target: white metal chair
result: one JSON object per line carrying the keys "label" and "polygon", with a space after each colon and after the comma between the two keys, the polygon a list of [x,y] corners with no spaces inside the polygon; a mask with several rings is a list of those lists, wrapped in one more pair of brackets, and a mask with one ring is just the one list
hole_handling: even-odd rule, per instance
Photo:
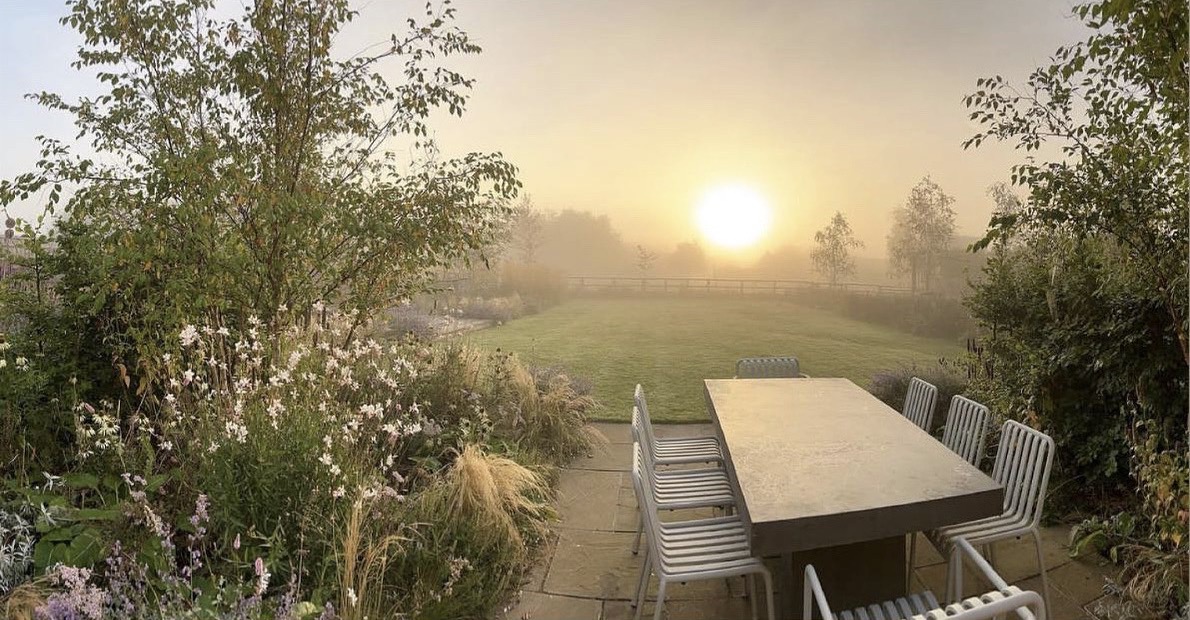
{"label": "white metal chair", "polygon": [[[658,465],[678,465],[700,463],[723,463],[723,458],[718,439],[712,436],[673,438],[657,438],[654,433],[642,385],[637,384],[634,393],[634,403],[639,412],[639,431],[646,444],[651,447],[653,460]],[[637,424],[637,416],[634,416],[634,425]]]}
{"label": "white metal chair", "polygon": [[937,387],[917,377],[913,377],[909,384],[902,410],[902,414],[916,425],[926,431],[930,433],[937,396]]}
{"label": "white metal chair", "polygon": [[[961,537],[973,545],[984,545],[990,559],[994,561],[992,544],[998,541],[1021,537],[1027,534],[1033,538],[1045,602],[1049,606],[1048,582],[1041,547],[1039,525],[1054,454],[1054,442],[1048,435],[1010,419],[1003,426],[992,478],[1004,487],[1003,511],[1001,515],[946,527],[925,533],[931,543],[944,555]],[[914,562],[915,533],[910,548],[910,566]],[[952,561],[947,571],[954,573],[957,568]]]}
{"label": "white metal chair", "polygon": [[672,583],[745,576],[751,592],[753,620],[758,617],[754,576],[759,573],[764,579],[767,599],[768,619],[773,620],[775,612],[771,574],[761,561],[752,555],[746,526],[738,515],[665,523],[659,520],[653,493],[646,488],[647,478],[642,471],[643,449],[637,444],[634,451],[633,474],[634,488],[649,535],[634,603],[636,620],[641,618],[651,576],[655,573],[660,581],[653,617],[658,620],[662,617],[668,584]]}
{"label": "white metal chair", "polygon": [[948,574],[947,590],[957,593],[954,598],[947,598],[949,604],[941,605],[932,592],[927,591],[834,614],[827,601],[820,582],[812,565],[806,565],[803,594],[803,619],[810,620],[816,607],[823,618],[842,620],[989,620],[1013,613],[1021,620],[1045,620],[1047,607],[1042,598],[1035,592],[1008,585],[965,539],[955,538],[950,563],[961,567],[964,556],[971,561],[995,589],[979,596],[960,600],[962,590],[961,569],[954,575]]}
{"label": "white metal chair", "polygon": [[790,356],[780,357],[750,357],[739,359],[736,364],[735,376],[742,379],[755,378],[799,378],[806,377],[800,371],[800,366],[796,357]]}
{"label": "white metal chair", "polygon": [[986,435],[989,411],[986,406],[960,395],[955,395],[950,404],[944,429],[942,441],[950,449],[969,463],[978,467],[982,458]]}
{"label": "white metal chair", "polygon": [[[632,433],[635,449],[641,453],[633,457],[640,460],[658,510],[674,510],[711,507],[726,510],[736,504],[734,492],[725,470],[718,468],[657,470],[649,450],[643,447],[636,422],[640,417],[639,409],[634,406],[633,413],[634,423]],[[638,503],[638,525],[632,549],[634,555],[638,554],[644,527],[643,508]]]}

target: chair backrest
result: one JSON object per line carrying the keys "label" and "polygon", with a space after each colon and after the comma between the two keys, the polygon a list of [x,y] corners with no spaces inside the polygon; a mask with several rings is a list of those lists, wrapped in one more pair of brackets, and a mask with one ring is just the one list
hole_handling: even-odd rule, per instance
{"label": "chair backrest", "polygon": [[978,467],[983,455],[989,412],[986,406],[959,395],[954,395],[949,407],[942,440],[945,445],[968,462]]}
{"label": "chair backrest", "polygon": [[[639,414],[640,430],[642,434],[641,441],[646,442],[650,450],[654,449],[656,444],[646,399],[642,386],[637,384],[634,391],[634,405]],[[637,418],[634,417],[634,424]]]}
{"label": "chair backrest", "polygon": [[799,363],[796,357],[788,356],[781,357],[751,357],[739,359],[736,364],[735,377],[740,378],[797,378],[801,376]]}
{"label": "chair backrest", "polygon": [[910,381],[902,410],[902,414],[916,425],[926,431],[930,432],[937,396],[937,387],[917,377],[913,377]]}
{"label": "chair backrest", "polygon": [[644,471],[648,467],[644,462],[647,449],[642,447],[639,442],[634,442],[633,457],[633,466],[632,473],[634,490],[648,536],[648,543],[652,546],[657,538],[655,534],[658,509],[653,494],[651,480],[644,475]]}
{"label": "chair backrest", "polygon": [[1016,421],[1009,420],[1004,423],[992,476],[995,481],[1004,486],[1004,511],[1024,518],[1034,526],[1039,524],[1054,454],[1054,442],[1049,436]]}
{"label": "chair backrest", "polygon": [[634,406],[632,416],[633,421],[632,434],[632,439],[636,445],[635,449],[642,454],[634,455],[634,458],[639,458],[644,471],[649,474],[649,480],[656,480],[656,465],[653,456],[653,449],[651,445],[645,445],[642,447],[643,438],[637,422],[642,418],[639,407]]}

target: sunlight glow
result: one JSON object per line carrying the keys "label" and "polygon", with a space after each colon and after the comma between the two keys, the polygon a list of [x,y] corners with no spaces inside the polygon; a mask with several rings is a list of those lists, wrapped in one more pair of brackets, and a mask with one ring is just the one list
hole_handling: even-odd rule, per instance
{"label": "sunlight glow", "polygon": [[716,186],[705,193],[696,207],[696,218],[699,229],[703,236],[714,245],[729,249],[743,249],[756,243],[768,232],[771,222],[771,210],[767,200],[755,188],[740,184]]}

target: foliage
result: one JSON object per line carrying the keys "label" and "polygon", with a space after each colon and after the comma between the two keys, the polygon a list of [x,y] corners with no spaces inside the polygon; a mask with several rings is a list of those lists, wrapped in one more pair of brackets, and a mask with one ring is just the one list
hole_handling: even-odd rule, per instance
{"label": "foliage", "polygon": [[[1023,89],[1012,86],[999,76],[980,80],[966,103],[983,130],[965,144],[974,147],[989,139],[1009,141],[1026,152],[1025,161],[1013,168],[1013,181],[1029,191],[1022,201],[1004,195],[979,248],[992,247],[985,278],[968,300],[977,318],[991,333],[987,341],[996,372],[988,392],[1007,415],[1029,418],[1052,434],[1058,444],[1058,478],[1085,488],[1112,488],[1127,501],[1117,512],[1090,502],[1084,507],[1096,517],[1084,524],[1078,545],[1104,549],[1124,565],[1122,590],[1152,613],[1175,614],[1187,604],[1188,546],[1185,533],[1190,515],[1187,460],[1187,248],[1190,193],[1187,183],[1188,45],[1185,35],[1190,11],[1184,2],[1161,0],[1103,0],[1077,6],[1074,13],[1093,30],[1085,41],[1058,49],[1050,65],[1032,72]],[[1047,162],[1042,146],[1056,147],[1061,159]]]}
{"label": "foliage", "polygon": [[512,213],[511,229],[510,234],[512,248],[518,252],[520,262],[531,265],[536,263],[539,251],[545,240],[543,236],[543,222],[547,216],[536,209],[530,196],[526,193]]}
{"label": "foliage", "polygon": [[639,244],[636,247],[635,268],[643,275],[647,275],[652,268],[658,257],[656,253],[647,249],[647,248]]}
{"label": "foliage", "polygon": [[708,258],[702,246],[697,242],[680,242],[675,247],[673,251],[668,254],[662,255],[658,262],[660,271],[667,275],[691,277],[705,276],[708,270]]}
{"label": "foliage", "polygon": [[952,360],[940,359],[936,364],[922,366],[906,365],[878,372],[872,375],[867,390],[886,404],[898,411],[902,410],[911,379],[917,377],[934,385],[938,389],[933,420],[934,431],[945,423],[946,415],[952,398],[956,395],[963,395],[967,387],[967,379]]}
{"label": "foliage", "polygon": [[494,292],[505,295],[518,295],[525,303],[527,312],[537,312],[561,302],[565,292],[565,283],[561,275],[557,270],[539,264],[521,264],[506,262],[501,265],[498,274],[500,279]]}
{"label": "foliage", "polygon": [[927,176],[914,187],[904,205],[894,212],[894,226],[888,237],[889,263],[893,274],[910,274],[911,289],[916,292],[920,286],[925,292],[930,290],[943,255],[947,250],[955,229],[953,203],[955,198],[944,193],[941,187]]}
{"label": "foliage", "polygon": [[832,286],[837,284],[841,276],[854,275],[855,265],[849,250],[863,247],[863,243],[856,239],[846,218],[841,212],[836,212],[831,221],[825,228],[816,232],[814,238],[817,246],[811,253],[811,259],[817,272],[827,277]]}
{"label": "foliage", "polygon": [[[336,34],[357,15],[344,0],[288,0],[255,3],[238,15],[222,18],[211,0],[186,0],[164,4],[98,0],[72,0],[63,23],[83,35],[75,68],[97,74],[103,91],[72,101],[48,92],[32,96],[39,104],[70,114],[94,158],[77,155],[69,144],[46,137],[36,170],[0,184],[0,206],[42,193],[48,215],[61,212],[53,233],[59,244],[53,267],[76,328],[97,330],[98,342],[133,379],[157,376],[161,339],[190,317],[219,316],[224,323],[242,326],[251,314],[274,326],[280,307],[307,307],[319,299],[364,316],[423,287],[431,268],[465,258],[493,237],[517,187],[514,168],[496,155],[473,154],[440,161],[428,136],[427,118],[437,108],[461,115],[472,81],[443,65],[443,59],[480,50],[453,22],[454,8],[430,8],[382,47],[340,61],[332,51]],[[389,150],[399,141],[412,142],[417,159],[409,166]],[[388,82],[392,64],[403,81]]]}
{"label": "foliage", "polygon": [[28,580],[32,572],[35,540],[33,525],[18,513],[0,509],[0,596],[4,596],[18,586]]}
{"label": "foliage", "polygon": [[[568,388],[564,378],[542,385],[512,358],[478,353],[453,346],[432,347],[414,340],[387,345],[360,339],[344,341],[355,319],[317,309],[312,314],[327,318],[271,336],[258,321],[242,332],[222,325],[185,326],[164,358],[166,393],[127,413],[114,403],[80,404],[69,409],[76,422],[69,473],[40,486],[9,491],[9,501],[41,510],[33,556],[39,573],[60,564],[96,570],[54,583],[48,606],[103,600],[105,606],[129,588],[146,600],[191,604],[212,614],[226,604],[281,617],[278,606],[332,602],[344,617],[360,617],[369,609],[403,610],[423,618],[483,614],[522,569],[548,518],[546,469],[528,471],[517,462],[547,467],[588,449],[596,439],[585,431],[585,412],[593,403]],[[490,537],[491,504],[482,517],[446,502],[447,490],[483,493],[486,471],[506,515],[504,536]],[[187,516],[187,499],[202,495],[202,541]],[[105,554],[129,564],[119,571],[134,580],[126,584],[98,564]],[[234,585],[246,575],[284,585],[284,589]],[[202,566],[186,567],[192,552],[173,552],[191,544],[202,554]]]}

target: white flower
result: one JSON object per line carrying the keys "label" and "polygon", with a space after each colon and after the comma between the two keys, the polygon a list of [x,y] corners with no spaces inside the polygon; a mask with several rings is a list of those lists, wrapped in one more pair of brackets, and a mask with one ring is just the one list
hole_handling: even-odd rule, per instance
{"label": "white flower", "polygon": [[349,605],[350,607],[354,607],[357,605],[358,599],[357,595],[353,588],[349,587],[347,590],[347,594]]}
{"label": "white flower", "polygon": [[345,494],[345,490],[343,486],[339,486],[332,492],[332,496],[337,499],[342,498]]}
{"label": "white flower", "polygon": [[19,371],[24,371],[28,370],[29,366],[29,360],[24,357],[15,357],[15,366]]}
{"label": "white flower", "polygon": [[187,347],[193,345],[199,338],[198,330],[192,325],[188,324],[184,326],[179,335],[182,346]]}
{"label": "white flower", "polygon": [[8,364],[8,363],[7,359],[1,358],[0,359],[0,368],[5,368]]}

